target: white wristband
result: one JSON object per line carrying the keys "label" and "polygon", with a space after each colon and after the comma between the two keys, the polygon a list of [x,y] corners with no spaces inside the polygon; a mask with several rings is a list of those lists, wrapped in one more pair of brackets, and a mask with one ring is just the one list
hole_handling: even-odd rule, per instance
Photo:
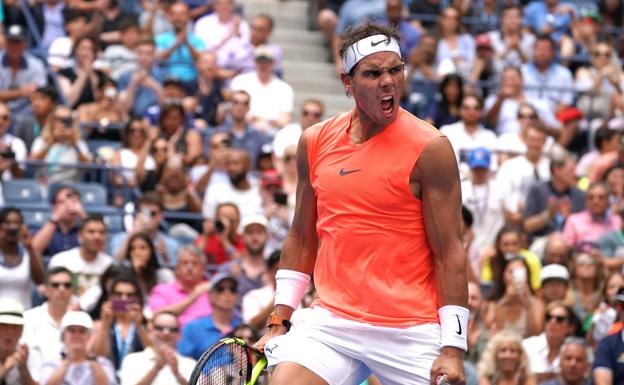
{"label": "white wristband", "polygon": [[442,347],[451,346],[467,351],[467,333],[469,313],[468,309],[460,306],[452,305],[447,305],[437,310],[440,319]]}
{"label": "white wristband", "polygon": [[280,269],[276,273],[276,280],[275,305],[286,305],[292,307],[293,309],[297,309],[308,288],[311,279],[309,275],[307,274],[292,270]]}

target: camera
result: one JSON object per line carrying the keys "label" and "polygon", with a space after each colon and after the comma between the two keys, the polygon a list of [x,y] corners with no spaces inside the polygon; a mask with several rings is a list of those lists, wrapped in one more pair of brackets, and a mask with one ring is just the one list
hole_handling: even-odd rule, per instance
{"label": "camera", "polygon": [[11,150],[2,150],[4,151],[0,152],[0,156],[4,159],[10,159],[14,160],[15,158],[15,153]]}
{"label": "camera", "polygon": [[287,205],[288,201],[288,196],[286,193],[282,192],[277,192],[273,194],[273,199],[276,204],[284,206]]}
{"label": "camera", "polygon": [[215,219],[215,230],[217,233],[221,233],[225,230],[225,226],[223,222],[221,220],[217,219],[216,221]]}

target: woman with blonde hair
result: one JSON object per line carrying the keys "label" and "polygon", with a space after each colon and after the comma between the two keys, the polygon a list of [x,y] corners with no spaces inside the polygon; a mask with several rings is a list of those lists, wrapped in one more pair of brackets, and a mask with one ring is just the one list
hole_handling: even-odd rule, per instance
{"label": "woman with blonde hair", "polygon": [[534,377],[528,372],[528,357],[522,346],[522,337],[518,334],[509,330],[504,330],[494,335],[488,343],[482,355],[477,368],[480,380],[478,385],[536,385],[537,383]]}
{"label": "woman with blonde hair", "polygon": [[48,117],[46,123],[41,132],[41,136],[36,138],[32,145],[30,159],[33,160],[42,160],[48,163],[47,167],[42,170],[47,176],[48,183],[51,184],[62,181],[69,181],[78,182],[80,174],[76,167],[64,167],[63,164],[74,166],[80,163],[87,163],[91,162],[91,155],[85,141],[80,138],[80,134],[75,120],[72,115],[72,111],[67,106],[57,106]]}

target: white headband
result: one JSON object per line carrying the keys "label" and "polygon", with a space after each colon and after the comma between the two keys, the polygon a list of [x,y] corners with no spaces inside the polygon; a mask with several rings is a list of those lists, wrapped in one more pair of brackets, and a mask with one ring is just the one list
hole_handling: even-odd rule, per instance
{"label": "white headband", "polygon": [[395,38],[380,34],[377,35],[369,36],[351,45],[345,52],[343,57],[344,71],[345,73],[349,73],[354,66],[361,60],[367,56],[379,52],[394,52],[401,57],[400,48],[398,41]]}

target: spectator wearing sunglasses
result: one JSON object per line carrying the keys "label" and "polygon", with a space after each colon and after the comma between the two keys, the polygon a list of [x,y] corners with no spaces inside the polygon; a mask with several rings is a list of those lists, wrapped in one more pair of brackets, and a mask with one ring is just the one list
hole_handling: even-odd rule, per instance
{"label": "spectator wearing sunglasses", "polygon": [[576,318],[571,308],[565,305],[560,301],[556,301],[547,306],[545,316],[545,325],[544,332],[537,336],[530,337],[524,340],[522,344],[529,358],[529,371],[535,374],[539,382],[552,379],[556,377],[560,371],[560,362],[559,358],[560,350],[566,338],[573,334],[576,324],[575,322]]}
{"label": "spectator wearing sunglasses", "polygon": [[[595,351],[595,357],[592,370],[593,380],[595,385],[602,385],[619,384],[624,383],[624,363],[619,359],[624,353],[624,332],[617,332],[601,339]],[[618,313],[620,319],[624,319],[624,288],[620,288],[613,299],[614,307]]]}
{"label": "spectator wearing sunglasses", "polygon": [[71,271],[64,267],[60,266],[48,270],[45,277],[45,294],[48,300],[41,305],[24,312],[24,327],[22,339],[29,349],[29,354],[32,358],[31,372],[35,378],[39,378],[43,362],[56,359],[60,356],[62,348],[61,335],[61,320],[69,309],[73,292],[72,275]]}
{"label": "spectator wearing sunglasses", "polygon": [[251,97],[248,92],[239,90],[232,93],[230,103],[229,113],[225,117],[225,122],[219,128],[219,130],[228,132],[232,134],[232,147],[245,150],[250,155],[252,168],[256,168],[256,160],[262,154],[263,146],[270,145],[271,138],[267,135],[257,130],[252,124],[248,123],[248,116],[250,109]]}
{"label": "spectator wearing sunglasses", "polygon": [[324,114],[325,108],[324,103],[317,99],[308,99],[303,102],[299,123],[292,123],[284,127],[276,133],[273,142],[273,152],[277,159],[282,159],[287,146],[297,143],[302,132],[311,126],[320,122]]}
{"label": "spectator wearing sunglasses", "polygon": [[182,328],[182,335],[177,347],[179,353],[197,360],[203,352],[220,339],[232,332],[232,330],[242,322],[235,312],[236,305],[239,298],[238,285],[237,278],[228,273],[218,273],[211,279],[208,294],[212,309],[212,314],[190,322]]}
{"label": "spectator wearing sunglasses", "polygon": [[36,138],[32,145],[30,157],[31,160],[44,161],[49,164],[38,171],[47,178],[48,184],[52,184],[56,182],[78,182],[80,177],[80,171],[74,167],[80,163],[87,163],[91,161],[91,155],[85,141],[81,139],[77,124],[72,115],[72,111],[67,107],[58,105],[49,117],[43,129],[40,137]]}
{"label": "spectator wearing sunglasses", "polygon": [[[138,384],[147,385],[186,385],[195,364],[195,361],[176,352],[176,344],[180,337],[180,326],[175,314],[167,312],[159,312],[154,315],[151,323],[147,326],[152,345],[142,351],[128,354],[122,363],[121,370],[119,375],[121,385],[134,385]],[[140,367],[144,370],[136,370]]]}

